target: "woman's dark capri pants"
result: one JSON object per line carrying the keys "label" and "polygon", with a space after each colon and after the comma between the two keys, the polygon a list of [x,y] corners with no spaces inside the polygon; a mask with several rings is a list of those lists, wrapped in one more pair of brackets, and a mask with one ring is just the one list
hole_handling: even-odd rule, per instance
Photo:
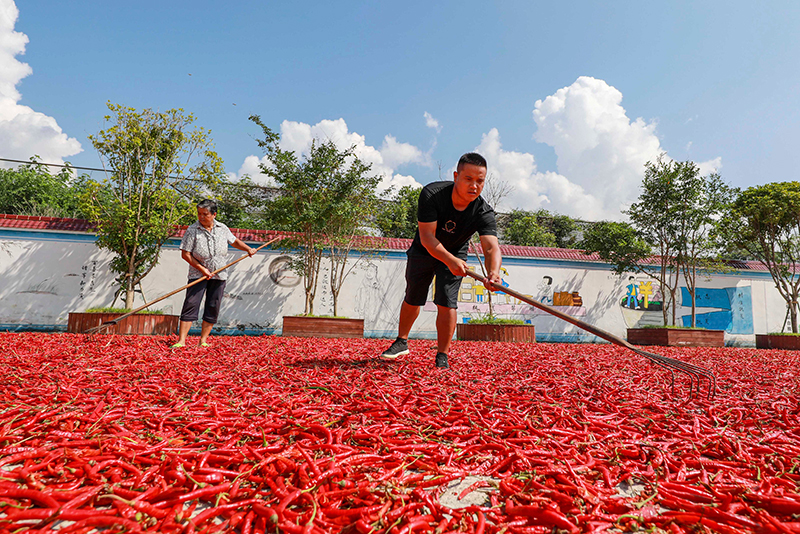
{"label": "woman's dark capri pants", "polygon": [[408,255],[405,275],[406,279],[406,292],[404,300],[407,304],[415,306],[423,306],[427,299],[428,291],[434,276],[436,277],[433,302],[440,306],[448,308],[458,308],[458,294],[462,280],[462,278],[451,273],[444,263],[431,256]]}
{"label": "woman's dark capri pants", "polygon": [[205,292],[205,303],[203,315],[203,321],[214,325],[217,321],[226,283],[225,280],[212,279],[200,282],[195,285],[188,288],[180,318],[181,321],[193,322],[198,319],[200,303]]}

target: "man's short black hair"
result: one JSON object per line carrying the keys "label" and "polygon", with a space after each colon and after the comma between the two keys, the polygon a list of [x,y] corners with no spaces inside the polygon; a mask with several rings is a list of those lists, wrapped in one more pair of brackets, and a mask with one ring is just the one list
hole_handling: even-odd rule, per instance
{"label": "man's short black hair", "polygon": [[487,168],[487,162],[485,158],[478,153],[470,152],[462,155],[458,162],[457,167],[457,172],[460,172],[461,168],[466,164],[474,165],[480,167]]}
{"label": "man's short black hair", "polygon": [[217,214],[217,204],[214,200],[208,199],[204,199],[197,204],[197,209],[203,209],[207,210],[212,214]]}

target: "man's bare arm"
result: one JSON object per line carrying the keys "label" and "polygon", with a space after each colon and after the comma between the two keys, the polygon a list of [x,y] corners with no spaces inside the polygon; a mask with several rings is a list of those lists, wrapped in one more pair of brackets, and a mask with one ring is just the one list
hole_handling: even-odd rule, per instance
{"label": "man's bare arm", "polygon": [[467,265],[465,261],[458,258],[447,251],[435,235],[437,222],[418,222],[421,243],[433,257],[443,262],[454,275],[464,277],[466,274]]}
{"label": "man's bare arm", "polygon": [[481,245],[485,256],[486,266],[489,280],[494,284],[499,285],[501,281],[500,272],[502,260],[498,238],[491,235],[480,236]]}

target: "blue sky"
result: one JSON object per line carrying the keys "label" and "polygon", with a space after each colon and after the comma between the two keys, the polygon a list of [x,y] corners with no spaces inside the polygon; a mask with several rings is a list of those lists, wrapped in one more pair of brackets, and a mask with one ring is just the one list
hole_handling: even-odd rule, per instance
{"label": "blue sky", "polygon": [[461,153],[477,149],[488,157],[492,179],[509,183],[515,189],[500,208],[546,209],[590,219],[619,218],[621,209],[636,198],[644,162],[665,151],[672,159],[696,161],[706,173],[716,168],[727,182],[740,187],[799,178],[792,156],[800,142],[800,37],[800,3],[794,2],[449,2],[181,2],[69,2],[0,0],[0,157],[26,159],[36,152],[45,160],[95,167],[101,163],[86,137],[104,127],[105,101],[141,108],[165,109],[180,107],[196,115],[200,126],[208,128],[232,178],[255,171],[261,154],[253,139],[259,132],[246,118],[253,112],[284,135],[285,147],[303,152],[314,136],[329,137],[344,146],[352,143],[388,185],[425,184],[449,173]]}

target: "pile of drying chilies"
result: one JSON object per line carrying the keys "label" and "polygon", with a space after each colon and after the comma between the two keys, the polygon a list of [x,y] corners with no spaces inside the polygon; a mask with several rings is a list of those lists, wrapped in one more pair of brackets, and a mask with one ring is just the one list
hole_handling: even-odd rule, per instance
{"label": "pile of drying chilies", "polygon": [[[0,532],[156,531],[161,532],[418,532],[555,533],[649,531],[659,532],[784,533],[800,531],[800,412],[797,397],[800,362],[795,353],[738,349],[660,349],[663,354],[709,368],[717,374],[718,388],[715,399],[670,396],[666,374],[634,354],[610,345],[535,345],[456,342],[449,369],[433,369],[431,341],[411,341],[412,354],[400,362],[387,364],[373,358],[386,343],[379,340],[308,340],[296,338],[215,338],[213,348],[169,351],[167,338],[0,333]],[[442,504],[442,494],[460,484],[455,503]]]}

